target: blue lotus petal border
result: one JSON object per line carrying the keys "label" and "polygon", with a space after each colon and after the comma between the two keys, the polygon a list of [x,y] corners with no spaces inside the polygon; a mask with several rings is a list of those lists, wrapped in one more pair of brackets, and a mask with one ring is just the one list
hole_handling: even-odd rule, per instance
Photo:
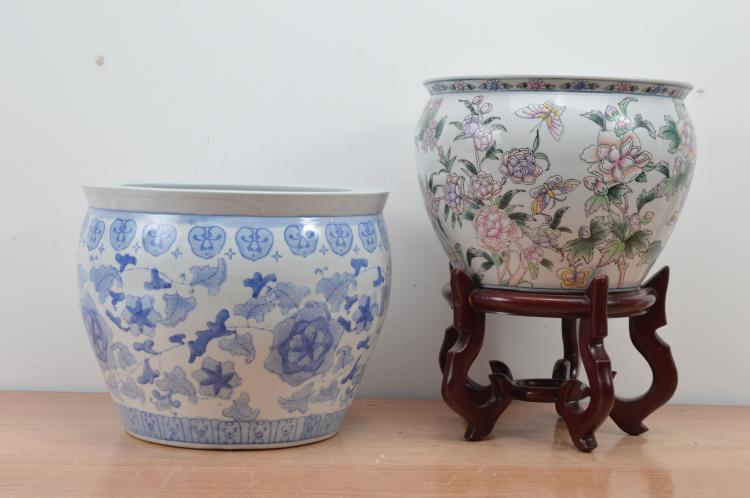
{"label": "blue lotus petal border", "polygon": [[242,421],[157,415],[140,410],[116,404],[117,411],[127,431],[142,436],[167,442],[214,445],[273,445],[319,439],[337,432],[348,410],[341,410],[327,414],[311,414],[306,416],[276,420],[262,420]]}

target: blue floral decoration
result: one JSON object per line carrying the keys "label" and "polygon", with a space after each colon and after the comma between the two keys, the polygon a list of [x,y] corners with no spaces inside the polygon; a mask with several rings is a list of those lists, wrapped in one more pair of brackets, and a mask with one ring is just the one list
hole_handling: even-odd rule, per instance
{"label": "blue floral decoration", "polygon": [[266,228],[242,227],[236,231],[235,239],[240,252],[241,256],[252,261],[256,261],[268,255],[273,247],[274,240],[273,233]]}
{"label": "blue floral decoration", "polygon": [[96,249],[100,242],[103,236],[105,229],[105,222],[99,219],[94,219],[90,222],[86,240],[86,245],[89,251]]}
{"label": "blue floral decoration", "polygon": [[358,224],[358,231],[360,239],[363,245],[367,251],[371,253],[374,252],[377,247],[377,233],[375,225],[372,221],[366,221]]}
{"label": "blue floral decoration", "polygon": [[337,255],[342,256],[349,252],[353,243],[353,232],[349,225],[344,223],[327,223],[325,230],[325,235],[332,252]]}
{"label": "blue floral decoration", "polygon": [[219,362],[207,356],[203,361],[200,369],[193,372],[192,376],[199,384],[199,393],[205,396],[216,397],[224,399],[230,399],[234,388],[240,385],[242,380],[235,372],[234,362],[229,361],[223,362]]}
{"label": "blue floral decoration", "polygon": [[132,325],[131,330],[133,334],[137,336],[143,334],[152,337],[154,336],[154,329],[162,318],[161,314],[154,309],[154,298],[150,296],[139,297],[131,295],[127,295],[125,301],[125,308],[121,315],[126,322]]}
{"label": "blue floral decoration", "polygon": [[300,385],[312,377],[323,373],[329,370],[334,360],[334,351],[343,333],[342,327],[332,318],[326,304],[316,301],[308,301],[302,309],[281,322],[274,329],[272,346],[264,365],[270,371],[277,374],[287,383],[294,386]]}
{"label": "blue floral decoration", "polygon": [[188,240],[192,251],[195,255],[204,259],[210,259],[216,256],[222,249],[226,241],[226,234],[223,228],[215,225],[209,225],[207,226],[196,226],[191,229],[188,234]]}
{"label": "blue floral decoration", "polygon": [[144,249],[153,256],[159,256],[167,252],[175,242],[177,235],[177,230],[174,226],[166,224],[150,223],[144,227],[142,236]]}
{"label": "blue floral decoration", "polygon": [[121,251],[128,247],[135,236],[137,228],[136,222],[132,219],[116,218],[110,227],[110,243],[115,251]]}
{"label": "blue floral decoration", "polygon": [[291,252],[295,255],[305,257],[315,252],[318,241],[318,235],[316,231],[308,228],[301,224],[290,225],[285,228],[284,234],[285,240]]}
{"label": "blue floral decoration", "polygon": [[115,368],[115,359],[111,348],[113,335],[105,320],[98,313],[94,302],[88,292],[84,292],[80,302],[80,307],[85,329],[95,355],[103,369]]}

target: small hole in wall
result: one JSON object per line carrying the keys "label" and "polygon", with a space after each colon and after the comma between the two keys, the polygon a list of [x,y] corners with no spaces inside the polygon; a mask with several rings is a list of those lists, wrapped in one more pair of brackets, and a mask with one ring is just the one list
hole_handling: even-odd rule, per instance
{"label": "small hole in wall", "polygon": [[97,55],[94,59],[95,64],[98,66],[102,66],[104,63],[104,57],[101,55]]}
{"label": "small hole in wall", "polygon": [[701,88],[697,89],[696,93],[699,97],[704,95],[705,94],[705,90]]}

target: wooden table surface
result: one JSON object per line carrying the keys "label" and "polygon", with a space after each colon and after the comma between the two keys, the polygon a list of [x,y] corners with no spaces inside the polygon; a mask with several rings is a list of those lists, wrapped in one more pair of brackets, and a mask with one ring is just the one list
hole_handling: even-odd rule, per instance
{"label": "wooden table surface", "polygon": [[551,405],[514,402],[500,419],[491,439],[476,443],[464,442],[462,421],[439,401],[356,400],[339,434],[330,440],[292,449],[231,452],[172,448],[137,440],[124,433],[106,394],[0,392],[0,496],[27,497],[52,496],[162,497],[339,496],[507,496],[518,497],[641,496],[750,497],[750,407],[666,406],[646,421],[653,430],[640,437],[624,436],[609,420],[598,432],[599,448],[589,455],[574,450]]}

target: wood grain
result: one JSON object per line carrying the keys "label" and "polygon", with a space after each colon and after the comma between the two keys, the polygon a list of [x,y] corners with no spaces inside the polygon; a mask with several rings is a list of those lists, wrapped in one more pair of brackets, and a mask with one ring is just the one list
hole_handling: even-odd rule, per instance
{"label": "wood grain", "polygon": [[102,394],[0,392],[0,496],[27,497],[192,497],[317,496],[334,497],[379,496],[505,496],[520,497],[639,496],[750,497],[750,407],[666,405],[647,420],[653,431],[643,436],[626,436],[608,419],[597,433],[600,448],[590,455],[571,450],[570,438],[551,405],[512,403],[487,440],[474,443],[464,441],[456,427],[461,420],[440,401],[356,400],[340,434],[327,441],[293,449],[229,452],[171,448],[136,440],[123,432],[108,397]]}

